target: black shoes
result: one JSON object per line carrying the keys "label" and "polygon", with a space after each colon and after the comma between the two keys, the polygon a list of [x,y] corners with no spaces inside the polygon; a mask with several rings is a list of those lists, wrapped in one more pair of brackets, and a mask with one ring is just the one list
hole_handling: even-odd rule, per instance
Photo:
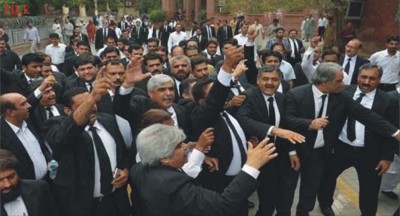
{"label": "black shoes", "polygon": [[398,195],[392,191],[385,192],[387,191],[381,191],[382,193],[383,194],[389,198],[393,200],[398,200]]}
{"label": "black shoes", "polygon": [[335,214],[331,207],[321,207],[320,205],[321,213],[325,216],[335,216]]}

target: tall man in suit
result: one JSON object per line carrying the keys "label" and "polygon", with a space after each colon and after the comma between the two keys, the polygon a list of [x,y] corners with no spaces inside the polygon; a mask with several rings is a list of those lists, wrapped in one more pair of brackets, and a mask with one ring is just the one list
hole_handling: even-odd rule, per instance
{"label": "tall man in suit", "polygon": [[301,52],[302,54],[305,50],[305,49],[301,40],[297,39],[297,33],[298,33],[296,29],[290,29],[288,32],[288,36],[290,36],[286,39],[287,41],[287,43],[285,43],[290,45],[290,49],[287,49],[286,52],[287,52],[286,56],[286,60],[291,64],[294,69],[296,64],[297,63],[302,61]]}
{"label": "tall man in suit", "polygon": [[89,92],[92,90],[93,86],[93,81],[94,81],[96,77],[97,71],[94,61],[94,56],[88,53],[85,53],[85,54],[78,56],[74,63],[74,68],[77,73],[78,73],[78,77],[67,79],[64,86],[64,90],[66,91],[74,87],[81,87],[85,88]]}
{"label": "tall man in suit", "polygon": [[169,36],[172,31],[172,28],[168,25],[168,21],[166,19],[163,24],[159,28],[158,37],[161,41],[161,45],[167,48],[168,50],[168,42]]}
{"label": "tall man in suit", "polygon": [[[252,88],[245,91],[244,94],[246,98],[243,104],[238,109],[236,116],[245,133],[247,138],[255,137],[259,140],[261,140],[268,136],[278,135],[280,137],[285,133],[295,133],[279,128],[282,124],[283,114],[283,108],[284,94],[277,92],[277,91],[281,78],[280,73],[272,66],[266,66],[259,69],[257,81],[257,88]],[[279,178],[278,161],[274,160],[260,169],[261,172],[259,178],[260,186],[258,190],[259,206],[257,215],[273,215],[276,207],[280,201],[279,198]],[[272,140],[276,145],[279,156],[288,160],[288,156],[284,154],[280,154],[282,146],[282,140],[278,139],[275,142],[273,137]],[[298,142],[298,140],[291,139],[293,143]],[[305,138],[299,135],[300,141]]]}
{"label": "tall man in suit", "polygon": [[96,80],[96,84],[90,94],[85,88],[72,88],[65,93],[63,97],[67,117],[63,116],[55,117],[47,121],[44,126],[47,141],[51,146],[54,152],[54,157],[59,163],[58,171],[53,183],[53,192],[55,196],[56,205],[61,215],[105,215],[129,215],[129,202],[126,187],[128,173],[127,150],[117,124],[115,117],[104,113],[97,113],[96,104],[111,86],[111,80],[99,74]]}
{"label": "tall man in suit", "polygon": [[207,40],[208,42],[212,37],[216,38],[216,32],[215,27],[211,26],[211,19],[207,19],[206,22],[206,23],[203,28],[203,35]]}
{"label": "tall man in suit", "polygon": [[222,48],[225,41],[226,41],[233,38],[233,36],[232,27],[229,25],[227,20],[223,20],[223,25],[218,28],[217,39],[220,46],[220,48]]}
{"label": "tall man in suit", "polygon": [[75,26],[73,32],[73,34],[78,41],[84,41],[88,44],[90,44],[89,41],[87,34],[82,33],[81,30],[81,26]]}
{"label": "tall man in suit", "polygon": [[0,148],[0,182],[1,206],[0,215],[5,216],[23,215],[38,216],[55,216],[57,215],[55,210],[54,199],[49,186],[44,180],[21,180],[17,171],[19,166],[24,166],[24,164],[20,164],[16,157],[9,151]]}
{"label": "tall man in suit", "polygon": [[147,27],[141,25],[141,21],[139,20],[138,19],[133,27],[132,25],[131,34],[131,39],[132,39],[136,42],[133,42],[140,45],[144,45],[142,44],[145,43],[148,37],[148,34]]}
{"label": "tall man in suit", "polygon": [[358,39],[354,39],[350,41],[349,41],[345,47],[345,53],[340,55],[339,64],[343,67],[345,72],[348,74],[350,83],[344,83],[347,84],[357,84],[358,74],[360,66],[361,66],[366,63],[369,63],[369,60],[358,55],[359,51],[362,47],[362,43]]}
{"label": "tall man in suit", "polygon": [[112,38],[113,36],[116,42],[118,40],[117,36],[115,32],[116,31],[111,28],[109,28],[109,24],[108,20],[104,19],[103,18],[102,24],[102,28],[98,28],[100,29],[96,30],[95,39],[95,49],[98,50],[104,47],[105,42],[107,37],[111,36]]}
{"label": "tall man in suit", "polygon": [[[312,84],[303,86],[293,89],[287,93],[285,100],[285,119],[287,127],[306,136],[306,142],[300,146],[296,146],[296,152],[290,150],[291,160],[300,160],[301,164],[301,173],[300,196],[296,215],[301,216],[306,215],[314,208],[317,192],[320,186],[323,173],[326,167],[327,158],[331,156],[334,145],[348,116],[354,118],[362,123],[367,127],[385,137],[394,137],[400,141],[400,134],[397,128],[375,113],[364,107],[356,102],[350,97],[341,91],[343,80],[343,72],[341,67],[335,63],[321,63],[318,67],[312,79]],[[291,186],[294,191],[297,178],[292,178],[285,181],[292,181]]]}
{"label": "tall man in suit", "polygon": [[203,29],[200,27],[196,27],[195,32],[195,34],[193,34],[192,38],[195,38],[198,42],[198,47],[200,51],[204,50],[206,47],[207,42],[207,38],[203,36]]}
{"label": "tall man in suit", "polygon": [[[331,207],[333,203],[333,196],[336,184],[337,177],[347,168],[354,166],[357,171],[360,189],[359,194],[361,215],[375,215],[377,210],[379,189],[382,175],[389,167],[394,155],[394,149],[397,143],[395,139],[382,136],[374,132],[350,117],[348,117],[335,146],[335,150],[328,161],[326,169],[330,171],[324,173],[318,194],[318,198],[322,213],[326,216],[331,216],[335,215]],[[358,75],[358,86],[352,86],[345,90],[345,93],[365,107],[375,112],[394,125],[398,125],[399,111],[397,107],[397,101],[382,90],[377,89],[383,72],[379,66],[366,64],[360,67]]]}
{"label": "tall man in suit", "polygon": [[219,62],[223,60],[223,58],[222,56],[217,54],[218,45],[217,41],[213,40],[209,40],[207,43],[206,49],[207,53],[207,58],[212,62],[210,63],[214,66]]}

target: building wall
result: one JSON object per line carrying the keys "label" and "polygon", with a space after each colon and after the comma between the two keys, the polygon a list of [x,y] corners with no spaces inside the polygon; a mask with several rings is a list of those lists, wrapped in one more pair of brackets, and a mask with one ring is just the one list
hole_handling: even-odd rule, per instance
{"label": "building wall", "polygon": [[367,53],[372,53],[378,50],[385,49],[386,35],[400,35],[400,23],[395,21],[396,13],[400,5],[399,2],[400,0],[365,0],[363,16],[360,22],[360,25],[358,37],[365,43],[369,45],[364,47],[364,51]]}

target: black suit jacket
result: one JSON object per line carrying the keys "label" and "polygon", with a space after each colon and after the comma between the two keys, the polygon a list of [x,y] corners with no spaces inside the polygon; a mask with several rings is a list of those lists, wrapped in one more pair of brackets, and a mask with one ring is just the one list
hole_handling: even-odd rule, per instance
{"label": "black suit jacket", "polygon": [[165,166],[143,166],[140,162],[132,167],[130,174],[130,181],[133,186],[134,195],[133,202],[137,209],[133,214],[139,216],[157,216],[162,215],[166,216],[185,215],[189,216],[194,215],[212,216],[219,215],[235,215],[242,205],[257,187],[257,182],[253,177],[242,171],[236,176],[230,184],[227,190],[220,194],[206,189],[198,185],[194,179],[179,171]]}
{"label": "black suit jacket", "polygon": [[[302,61],[302,58],[300,50],[304,48],[303,43],[301,40],[297,39],[294,39],[297,41],[298,47],[297,52],[295,52],[295,56],[293,59],[291,56],[291,52],[288,52],[286,55],[286,61],[288,61],[294,68],[297,63]],[[290,39],[284,39],[287,40],[287,44],[291,44],[289,40]],[[292,50],[295,50],[293,49],[295,48],[291,47]]]}
{"label": "black suit jacket", "polygon": [[[357,82],[358,74],[360,66],[362,66],[362,65],[370,62],[369,60],[358,55],[357,56],[356,61],[352,77],[351,78],[351,84],[355,84],[356,86]],[[339,60],[339,64],[342,65],[345,58],[345,55],[343,54],[342,53]]]}
{"label": "black suit jacket", "polygon": [[[95,50],[100,49],[104,47],[104,45],[106,38],[103,38],[103,34],[104,28],[101,28],[96,30],[95,43]],[[115,41],[119,40],[118,39],[114,29],[108,28],[107,33],[107,37],[109,37],[110,36],[115,38]]]}
{"label": "black suit jacket", "polygon": [[223,43],[228,40],[233,38],[233,36],[232,27],[228,25],[225,27],[227,27],[227,31],[225,34],[224,27],[226,26],[221,26],[218,28],[218,32],[217,36],[218,42],[220,45],[221,47]]}
{"label": "black suit jacket", "polygon": [[[41,180],[25,180],[21,179],[19,183],[21,187],[21,196],[23,200],[29,216],[54,216],[58,215],[56,212],[54,198],[50,189],[49,185],[45,181]],[[9,215],[1,209],[1,216],[13,216]]]}
{"label": "black suit jacket", "polygon": [[216,54],[210,59],[213,66],[215,67],[217,63],[224,60],[224,57],[220,55]]}
{"label": "black suit jacket", "polygon": [[158,37],[161,41],[161,45],[167,48],[169,36],[172,31],[172,29],[168,24],[166,29],[162,24],[159,28]]}
{"label": "black suit jacket", "polygon": [[310,83],[309,82],[307,76],[305,75],[303,70],[301,66],[301,62],[299,62],[295,64],[294,70],[296,78],[296,79],[293,80],[293,87],[296,87]]}
{"label": "black suit jacket", "polygon": [[143,27],[144,26],[139,27],[139,36],[137,32],[137,27],[135,26],[133,26],[131,32],[131,39],[134,39],[137,44],[141,45],[146,42],[146,41],[148,37],[148,32],[147,28]]}
{"label": "black suit jacket", "polygon": [[[203,36],[204,37],[208,40],[207,41],[211,38],[208,37],[207,26],[204,26],[202,30]],[[217,38],[216,37],[216,32],[215,27],[211,26],[210,25],[211,31],[211,37]]]}
{"label": "black suit jacket", "polygon": [[[126,29],[128,26],[129,28],[129,23],[124,21],[119,21],[121,22],[118,22],[117,26],[119,26],[117,27],[121,29],[121,31],[122,31]],[[122,23],[124,23],[124,28],[122,28]]]}
{"label": "black suit jacket", "polygon": [[199,48],[202,52],[206,47],[207,43],[207,37],[205,37],[202,35],[201,34],[200,39],[196,36],[198,35],[194,35],[192,38],[196,39],[199,43]]}
{"label": "black suit jacket", "polygon": [[[339,135],[348,116],[351,116],[362,123],[367,127],[385,137],[389,137],[397,131],[397,128],[375,113],[357,103],[343,91],[342,92],[329,94],[327,112],[326,116],[329,116],[329,124],[324,128],[323,133],[325,144],[325,149],[327,154],[331,154],[333,148],[338,139]],[[286,94],[285,101],[285,113],[284,111],[285,124],[287,128],[303,135],[306,137],[306,142],[301,145],[295,145],[301,154],[306,154],[313,150],[313,148],[317,135],[317,131],[308,129],[312,120],[316,118],[315,113],[314,101],[312,89],[312,84],[309,84],[292,89]]]}
{"label": "black suit jacket", "polygon": [[[45,122],[44,129],[47,141],[52,148],[55,160],[57,160],[59,164],[57,175],[53,182],[54,185],[53,190],[60,212],[64,215],[86,215],[90,213],[92,204],[94,184],[94,155],[93,142],[89,134],[84,130],[87,125],[81,126],[76,125],[72,117],[59,116],[51,119]],[[119,130],[115,117],[104,113],[98,113],[96,118],[113,138],[116,144],[117,166],[120,169],[128,168],[127,150],[122,136]],[[111,198],[115,201],[119,215],[128,215],[129,207],[126,186],[113,191]]]}
{"label": "black suit jacket", "polygon": [[[44,140],[44,136],[42,131],[43,129],[44,122],[47,121],[47,114],[45,109],[46,108],[41,105],[38,105],[33,111],[30,116],[30,118],[36,130],[39,134],[42,140],[43,138]],[[64,110],[64,106],[61,104],[55,104],[55,106],[60,114],[60,115],[65,116]]]}
{"label": "black suit jacket", "polygon": [[[375,166],[381,160],[393,161],[394,150],[398,143],[394,138],[390,137],[386,137],[379,134],[375,132],[368,127],[365,127],[364,147],[365,157],[369,159],[364,162]],[[398,121],[399,115],[398,102],[392,97],[385,92],[379,89],[377,89],[373,103],[371,109],[373,111],[397,127],[399,123]],[[351,86],[345,90],[349,97],[353,97],[356,90],[358,86]]]}
{"label": "black suit jacket", "polygon": [[68,79],[65,82],[64,87],[64,91],[66,91],[74,87],[81,87],[87,89],[86,85],[84,80],[79,77],[74,78]]}
{"label": "black suit jacket", "polygon": [[[17,172],[20,178],[25,179],[35,179],[35,174],[33,162],[24,146],[12,129],[4,119],[5,118],[1,118],[0,123],[1,121],[1,148],[9,151],[15,155],[21,165],[17,167]],[[29,129],[33,134],[36,138],[40,145],[40,147],[47,161],[51,160],[51,156],[47,148],[37,132],[36,131],[32,123],[28,120],[26,120]]]}

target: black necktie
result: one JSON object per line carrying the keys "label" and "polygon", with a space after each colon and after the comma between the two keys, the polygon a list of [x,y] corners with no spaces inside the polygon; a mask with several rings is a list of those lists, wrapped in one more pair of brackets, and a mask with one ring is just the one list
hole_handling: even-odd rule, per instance
{"label": "black necktie", "polygon": [[321,118],[322,117],[325,101],[325,100],[327,96],[326,94],[325,94],[321,96],[322,100],[322,103],[318,114],[317,118]]}
{"label": "black necktie", "polygon": [[90,82],[85,83],[87,84],[88,91],[91,92],[93,87],[92,88],[92,83]]}
{"label": "black necktie", "polygon": [[350,68],[350,66],[351,58],[348,58],[348,61],[344,69],[344,71],[348,74],[349,74]]}
{"label": "black necktie", "polygon": [[[355,128],[355,119],[349,116],[348,118],[347,127],[347,138],[352,142],[354,141],[356,137]],[[362,100],[362,99],[365,95],[365,93],[360,93],[359,97],[355,100],[355,102],[360,104]]]}
{"label": "black necktie", "polygon": [[106,41],[107,35],[106,29],[104,27],[103,36],[103,40]]}
{"label": "black necktie", "polygon": [[229,128],[231,129],[239,146],[240,153],[241,159],[241,164],[243,165],[246,161],[246,152],[243,145],[242,141],[236,129],[230,119],[228,114],[226,112],[222,112],[222,114],[226,120],[227,123]]}
{"label": "black necktie", "polygon": [[291,39],[293,40],[294,52],[295,58],[296,56],[296,55],[298,52],[296,44],[296,40],[295,39]]}
{"label": "black necktie", "polygon": [[269,104],[268,102],[268,109],[269,113],[268,118],[269,116],[268,121],[268,122],[270,125],[274,125],[276,124],[275,113],[274,105],[273,102],[274,104],[274,99],[273,97],[269,97],[268,100]]}
{"label": "black necktie", "polygon": [[48,112],[48,119],[49,119],[54,117],[54,113],[53,115],[51,107],[47,107],[45,108]]}
{"label": "black necktie", "polygon": [[33,80],[31,79],[29,79],[28,82],[28,84],[32,84]]}
{"label": "black necktie", "polygon": [[227,27],[225,25],[224,27],[225,35],[225,39],[228,39],[227,31]]}
{"label": "black necktie", "polygon": [[112,185],[111,183],[113,179],[112,174],[110,161],[107,153],[103,143],[96,130],[96,127],[92,126],[88,129],[92,132],[92,137],[95,144],[96,149],[99,161],[100,169],[100,173],[101,193],[105,196],[110,194],[112,189]]}

